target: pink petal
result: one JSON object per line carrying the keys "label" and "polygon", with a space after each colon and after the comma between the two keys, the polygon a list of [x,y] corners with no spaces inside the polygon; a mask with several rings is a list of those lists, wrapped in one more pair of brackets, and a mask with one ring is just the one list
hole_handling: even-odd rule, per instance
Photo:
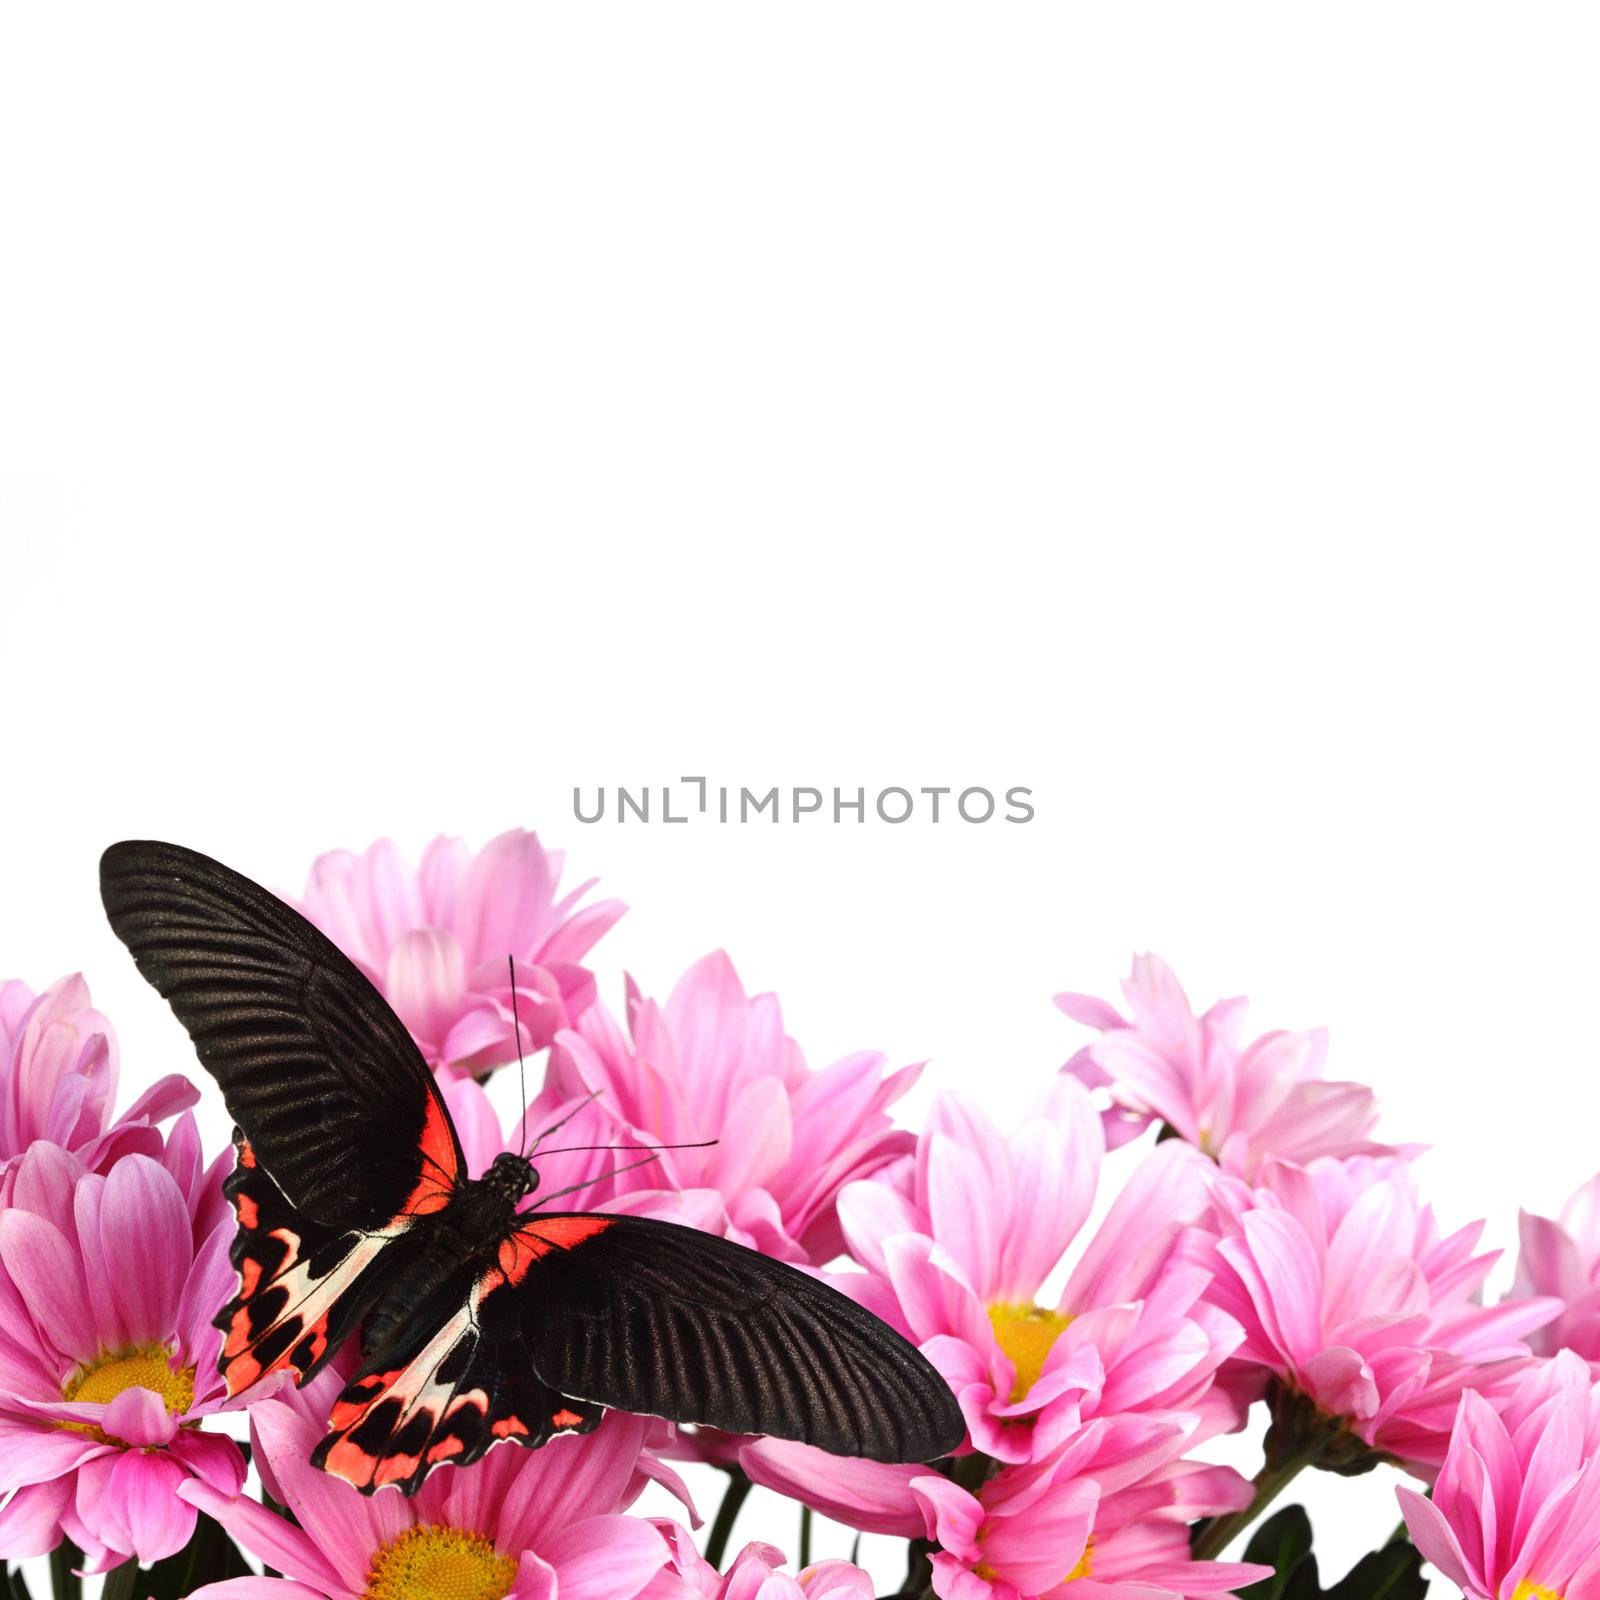
{"label": "pink petal", "polygon": [[47,1330],[51,1342],[64,1354],[79,1360],[91,1359],[99,1350],[94,1335],[95,1322],[88,1299],[80,1257],[59,1231],[39,1216],[12,1209],[0,1214],[0,1260],[41,1329]]}
{"label": "pink petal", "polygon": [[72,1500],[73,1480],[69,1475],[19,1488],[0,1510],[0,1559],[20,1560],[45,1554],[57,1546],[61,1538],[60,1519]]}
{"label": "pink petal", "polygon": [[108,1175],[100,1209],[101,1248],[112,1271],[109,1288],[117,1299],[120,1318],[131,1341],[140,1344],[163,1343],[173,1332],[177,1309],[192,1257],[192,1236],[187,1206],[174,1178],[160,1165],[146,1156],[131,1156],[119,1161]]}
{"label": "pink petal", "polygon": [[106,1433],[129,1444],[144,1447],[165,1446],[176,1432],[177,1422],[158,1394],[147,1388],[136,1386],[123,1391],[106,1405],[101,1425]]}
{"label": "pink petal", "polygon": [[641,1519],[619,1516],[593,1516],[576,1522],[540,1542],[542,1555],[557,1569],[562,1600],[632,1600],[665,1563],[669,1553],[666,1541],[652,1525]]}
{"label": "pink petal", "polygon": [[130,1450],[119,1453],[110,1474],[106,1495],[115,1502],[116,1521],[127,1531],[127,1548],[145,1564],[178,1552],[195,1531],[195,1508],[177,1496],[178,1486],[188,1480],[182,1469],[163,1452]]}
{"label": "pink petal", "polygon": [[321,1600],[322,1591],[288,1579],[251,1576],[225,1580],[202,1586],[191,1591],[188,1600]]}
{"label": "pink petal", "polygon": [[314,1592],[329,1596],[358,1595],[365,1586],[365,1568],[354,1589],[345,1583],[306,1533],[252,1499],[226,1495],[191,1478],[177,1488],[178,1497],[220,1523],[243,1550],[292,1579],[305,1584]]}

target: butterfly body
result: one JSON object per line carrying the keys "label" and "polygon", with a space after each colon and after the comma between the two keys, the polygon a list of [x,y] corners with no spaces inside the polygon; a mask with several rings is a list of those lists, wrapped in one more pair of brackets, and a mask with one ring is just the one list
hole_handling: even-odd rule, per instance
{"label": "butterfly body", "polygon": [[474,1179],[432,1076],[403,1025],[353,963],[283,901],[211,859],[173,845],[141,840],[113,846],[102,859],[102,894],[113,928],[186,1027],[236,1121],[236,1167],[224,1186],[239,1223],[231,1253],[239,1291],[216,1318],[224,1337],[218,1366],[235,1396],[280,1373],[303,1384],[355,1336],[361,1362],[334,1405],[313,1461],[368,1492],[393,1484],[411,1494],[439,1464],[466,1465],[503,1440],[534,1447],[561,1433],[592,1430],[606,1406],[811,1443],[839,1454],[910,1463],[950,1453],[966,1431],[954,1395],[914,1347],[850,1299],[797,1269],[718,1237],[652,1218],[524,1207],[540,1180],[528,1158],[507,1152]]}

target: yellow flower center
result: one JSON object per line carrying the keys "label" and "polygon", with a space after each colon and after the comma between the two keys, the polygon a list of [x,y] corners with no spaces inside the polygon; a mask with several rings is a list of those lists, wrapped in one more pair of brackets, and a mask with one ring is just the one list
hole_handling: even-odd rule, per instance
{"label": "yellow flower center", "polygon": [[1511,1600],[1564,1600],[1558,1591],[1524,1578],[1518,1585]]}
{"label": "yellow flower center", "polygon": [[[157,1392],[171,1414],[181,1415],[193,1405],[195,1369],[192,1365],[175,1371],[170,1364],[172,1352],[164,1345],[148,1345],[104,1355],[69,1379],[63,1389],[63,1398],[69,1402],[108,1404],[127,1389],[141,1387]],[[60,1426],[104,1439],[104,1432],[92,1423],[63,1422]]]}
{"label": "yellow flower center", "polygon": [[988,1314],[995,1337],[1002,1351],[1013,1366],[1015,1374],[1010,1403],[1018,1403],[1038,1380],[1050,1351],[1056,1340],[1072,1320],[1069,1316],[1033,1305],[1000,1304],[989,1306]]}
{"label": "yellow flower center", "polygon": [[1087,1541],[1083,1555],[1075,1566],[1066,1576],[1063,1582],[1069,1582],[1091,1575],[1091,1560],[1093,1553],[1095,1540],[1091,1533]]}
{"label": "yellow flower center", "polygon": [[444,1526],[420,1525],[408,1530],[375,1554],[363,1600],[504,1600],[516,1578],[517,1562],[496,1552],[491,1542],[480,1535]]}

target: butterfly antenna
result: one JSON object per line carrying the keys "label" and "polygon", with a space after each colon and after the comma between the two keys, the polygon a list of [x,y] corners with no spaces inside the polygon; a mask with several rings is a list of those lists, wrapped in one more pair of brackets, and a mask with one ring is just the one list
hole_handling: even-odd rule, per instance
{"label": "butterfly antenna", "polygon": [[641,1160],[616,1167],[606,1172],[596,1174],[585,1180],[541,1197],[534,1207],[528,1209],[537,1209],[556,1199],[575,1193],[607,1178],[614,1177],[660,1159],[657,1154],[652,1153]]}
{"label": "butterfly antenna", "polygon": [[[555,1122],[542,1131],[536,1138],[532,1147],[527,1153],[529,1158],[539,1151],[544,1139],[570,1121],[603,1092],[597,1089],[584,1096],[575,1106]],[[524,1123],[527,1114],[524,1110]]]}
{"label": "butterfly antenna", "polygon": [[718,1139],[708,1139],[703,1141],[657,1144],[605,1144],[559,1148],[542,1152],[545,1157],[566,1153],[589,1151],[608,1151],[631,1152],[639,1150],[664,1151],[711,1147],[719,1143]]}
{"label": "butterfly antenna", "polygon": [[[525,1069],[515,975],[514,956],[508,954],[508,968],[519,1071],[519,1087],[521,1102],[521,1119],[522,1139],[525,1146],[527,1127],[527,1103]],[[525,1150],[518,1153],[525,1154]]]}

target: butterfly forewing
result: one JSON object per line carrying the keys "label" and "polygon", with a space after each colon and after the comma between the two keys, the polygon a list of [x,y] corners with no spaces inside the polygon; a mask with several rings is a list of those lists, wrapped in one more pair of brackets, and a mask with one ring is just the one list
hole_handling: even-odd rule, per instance
{"label": "butterfly forewing", "polygon": [[443,1199],[463,1171],[459,1145],[425,1062],[404,1026],[360,970],[304,917],[247,878],[196,852],[154,841],[129,841],[108,848],[101,861],[101,890],[109,920],[148,981],[165,997],[194,1042],[198,1057],[220,1086],[229,1111],[294,1207],[314,1217],[355,1229],[380,1229],[417,1204],[419,1189]]}

